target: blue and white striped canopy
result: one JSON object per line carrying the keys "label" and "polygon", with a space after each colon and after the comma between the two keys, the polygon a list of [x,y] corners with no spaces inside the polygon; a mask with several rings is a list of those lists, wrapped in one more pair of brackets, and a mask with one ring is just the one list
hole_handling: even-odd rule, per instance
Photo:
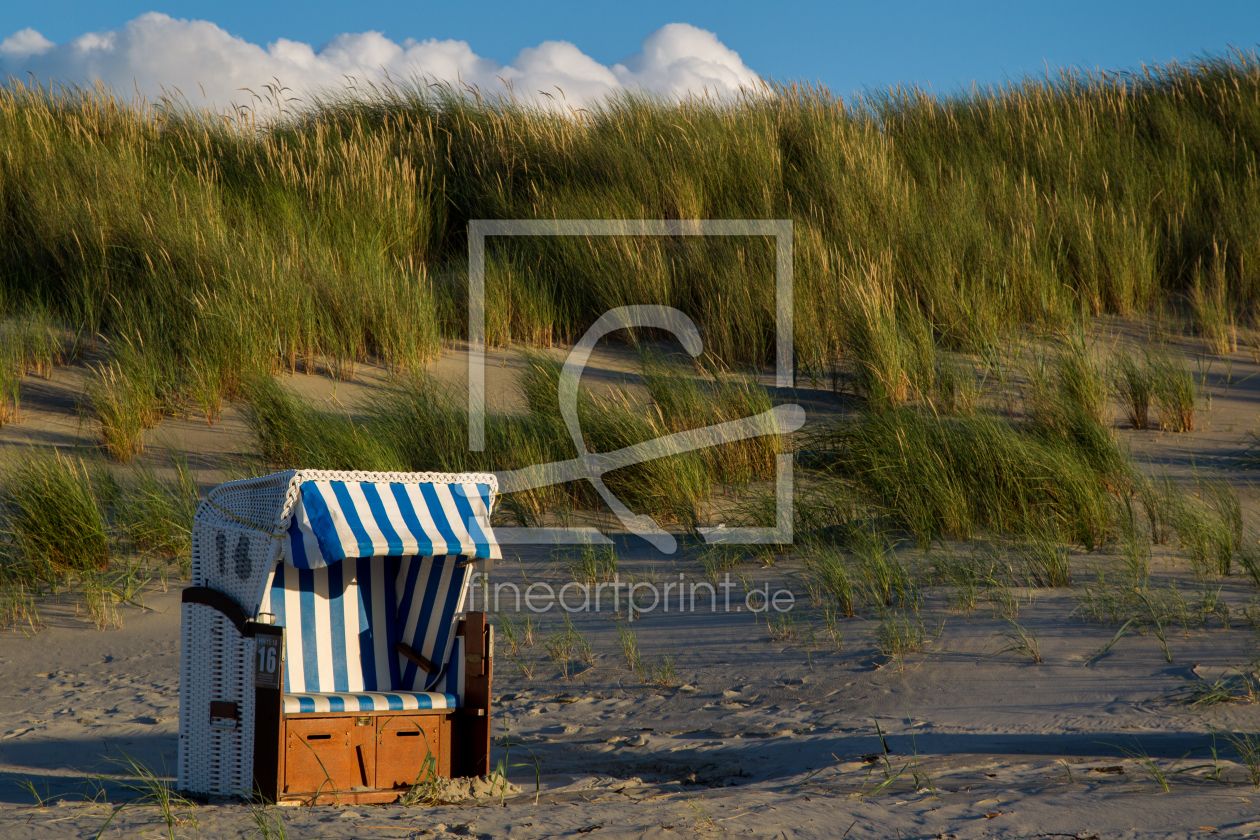
{"label": "blue and white striped canopy", "polygon": [[285,538],[284,561],[300,569],[317,569],[344,559],[383,556],[460,556],[500,560],[501,554],[490,527],[491,491],[487,484],[403,483],[335,481],[304,481]]}

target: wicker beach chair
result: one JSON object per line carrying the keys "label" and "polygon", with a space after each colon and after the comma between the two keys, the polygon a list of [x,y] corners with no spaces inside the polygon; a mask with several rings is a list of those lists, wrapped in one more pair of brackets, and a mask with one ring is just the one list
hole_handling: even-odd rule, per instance
{"label": "wicker beach chair", "polygon": [[180,789],[200,795],[258,795],[269,801],[359,804],[389,802],[431,776],[470,776],[488,773],[493,635],[483,612],[464,612],[472,572],[500,557],[489,523],[498,483],[490,474],[291,472],[223,484],[210,492],[197,511],[192,542],[192,585],[183,596],[180,729],[178,779]]}

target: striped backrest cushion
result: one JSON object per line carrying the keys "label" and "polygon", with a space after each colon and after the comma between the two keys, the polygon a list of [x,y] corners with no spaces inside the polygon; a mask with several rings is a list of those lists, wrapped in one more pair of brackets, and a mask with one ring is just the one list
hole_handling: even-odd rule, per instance
{"label": "striped backrest cushion", "polygon": [[398,638],[440,668],[437,674],[428,674],[414,663],[400,655],[397,663],[400,669],[400,690],[428,691],[443,677],[442,668],[450,659],[455,637],[457,615],[463,611],[469,567],[459,565],[460,556],[401,557],[396,584]]}
{"label": "striped backrest cushion", "polygon": [[433,483],[409,484],[383,482],[303,481],[285,540],[285,559],[297,568],[318,568],[341,559],[378,556],[457,555],[498,560],[501,555],[489,524],[492,501],[490,485]]}
{"label": "striped backrest cushion", "polygon": [[395,586],[397,558],[367,558],[346,560],[319,569],[300,569],[278,562],[269,595],[270,609],[265,601],[262,610],[275,614],[277,624],[285,627],[285,692],[332,692],[387,691],[399,688],[398,657],[393,648],[397,639]]}
{"label": "striped backrest cushion", "polygon": [[465,640],[461,637],[455,637],[448,663],[440,678],[431,690],[437,692],[454,695],[458,698],[461,706],[464,702],[465,676],[465,659],[464,654]]}

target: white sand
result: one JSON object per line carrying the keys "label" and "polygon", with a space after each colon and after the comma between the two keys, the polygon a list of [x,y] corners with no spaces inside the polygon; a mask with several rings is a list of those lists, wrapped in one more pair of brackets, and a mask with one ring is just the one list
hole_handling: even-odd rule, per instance
{"label": "white sand", "polygon": [[[290,837],[396,837],[444,826],[453,833],[530,838],[570,834],[600,824],[600,837],[723,832],[764,836],[932,837],[937,836],[1201,836],[1206,827],[1236,837],[1260,829],[1259,797],[1219,737],[1220,765],[1233,786],[1208,781],[1211,766],[1175,775],[1166,795],[1121,747],[1153,756],[1166,771],[1193,750],[1180,767],[1211,763],[1212,728],[1256,731],[1256,707],[1231,705],[1198,711],[1159,697],[1193,678],[1194,665],[1217,668],[1244,661],[1251,631],[1210,629],[1170,633],[1171,665],[1152,636],[1127,635],[1092,666],[1082,664],[1115,630],[1068,618],[1075,603],[1066,592],[1040,591],[1020,609],[1020,622],[1039,633],[1046,664],[1034,665],[1009,654],[993,657],[1002,623],[982,611],[969,618],[947,614],[939,598],[929,598],[923,614],[929,625],[945,617],[945,630],[928,654],[876,668],[872,622],[846,620],[844,651],[835,653],[807,602],[797,611],[798,642],[774,643],[748,613],[651,613],[635,624],[645,659],[674,651],[679,688],[644,687],[622,662],[609,615],[575,614],[575,625],[594,643],[595,666],[565,681],[539,645],[520,653],[535,668],[529,680],[511,663],[501,639],[496,669],[496,737],[510,736],[510,777],[526,791],[500,807],[498,801],[433,809],[386,807],[283,809]],[[127,793],[108,782],[98,804],[78,804],[101,786],[90,774],[115,772],[124,752],[156,769],[174,764],[177,725],[178,599],[175,592],[148,596],[153,612],[128,611],[123,630],[99,632],[69,614],[48,615],[51,626],[36,636],[0,635],[0,734],[0,837],[91,837]],[[195,808],[180,834],[210,838],[234,836],[252,822],[246,806],[224,803]],[[104,835],[126,837],[165,823],[152,806],[125,808]],[[621,570],[691,571],[695,559],[663,560],[622,554]],[[535,555],[529,580],[565,580],[543,555]],[[50,806],[41,809],[14,783],[29,779]],[[785,561],[753,576],[772,581],[795,569]],[[887,767],[902,774],[876,795],[861,795],[884,782]],[[1224,589],[1233,600],[1250,593],[1239,583]],[[890,750],[886,762],[874,727],[877,720]],[[560,623],[554,613],[543,618],[544,635]],[[506,563],[496,579],[520,579]],[[807,625],[812,623],[819,648],[808,647]],[[535,760],[543,789],[535,802]]]}

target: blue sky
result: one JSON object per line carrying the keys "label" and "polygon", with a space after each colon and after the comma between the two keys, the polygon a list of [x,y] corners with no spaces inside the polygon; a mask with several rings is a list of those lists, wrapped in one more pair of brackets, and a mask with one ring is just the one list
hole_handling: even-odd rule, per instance
{"label": "blue sky", "polygon": [[[550,40],[569,41],[593,60],[608,66],[638,52],[643,39],[664,24],[681,21],[711,32],[752,71],[766,77],[820,81],[841,94],[898,83],[929,85],[938,92],[948,92],[975,82],[984,85],[1064,66],[1119,69],[1222,51],[1231,45],[1249,49],[1260,43],[1260,3],[1228,2],[961,2],[784,3],[714,2],[670,3],[654,1],[608,5],[586,2],[521,3],[491,2],[264,2],[176,0],[106,0],[90,3],[46,0],[0,6],[0,39],[28,26],[58,45],[89,32],[117,29],[146,11],[160,11],[172,17],[211,21],[230,34],[262,47],[281,37],[319,47],[336,35],[376,30],[398,44],[408,38],[466,41],[474,54],[507,65],[522,50]],[[10,61],[8,72],[23,72],[27,67]]]}

